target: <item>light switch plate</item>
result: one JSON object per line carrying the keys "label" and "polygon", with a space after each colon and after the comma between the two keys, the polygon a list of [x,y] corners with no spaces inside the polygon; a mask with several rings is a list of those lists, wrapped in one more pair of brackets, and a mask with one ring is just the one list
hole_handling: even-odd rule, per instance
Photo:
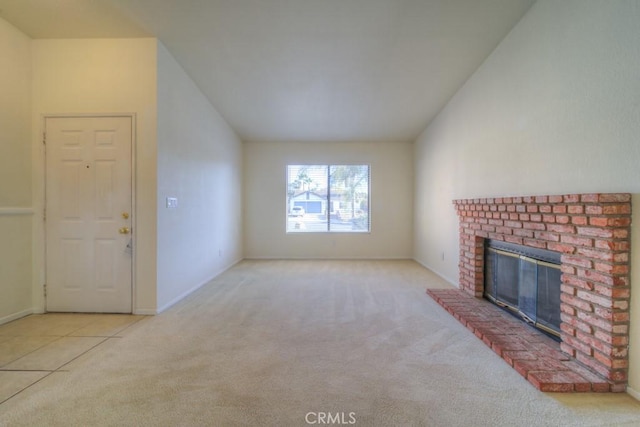
{"label": "light switch plate", "polygon": [[178,199],[175,197],[167,197],[166,200],[166,207],[169,208],[177,208],[178,206]]}

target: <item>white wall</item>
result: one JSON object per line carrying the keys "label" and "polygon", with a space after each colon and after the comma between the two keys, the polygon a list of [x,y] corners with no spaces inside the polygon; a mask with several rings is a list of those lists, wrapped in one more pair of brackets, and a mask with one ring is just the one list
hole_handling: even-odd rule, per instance
{"label": "white wall", "polygon": [[[245,258],[412,258],[413,189],[412,144],[402,143],[262,143],[244,143],[244,207]],[[371,164],[371,186],[370,203],[371,233],[366,234],[332,233],[286,233],[286,164]]]}
{"label": "white wall", "polygon": [[[241,214],[242,210],[242,144],[233,131],[178,64],[163,45],[159,43],[158,54],[158,174],[157,204],[158,214],[158,306],[160,311],[202,285],[242,258]],[[178,208],[166,208],[166,197],[177,197]]]}
{"label": "white wall", "polygon": [[[539,0],[430,125],[415,144],[415,259],[457,284],[458,272],[458,225],[451,199],[495,196],[605,192],[623,192],[640,193],[640,79],[637,74],[640,67],[640,3],[636,1],[565,0],[561,1]],[[640,326],[640,300],[633,291],[630,386],[634,390],[640,390]],[[632,253],[632,289],[640,289],[640,249]],[[634,232],[632,247],[640,248],[640,236]]]}
{"label": "white wall", "polygon": [[5,21],[0,18],[0,99],[0,269],[0,324],[18,317],[28,314],[32,311],[31,230],[32,217],[31,200],[31,148],[30,144],[31,130],[30,102],[31,84],[31,60],[30,39]]}
{"label": "white wall", "polygon": [[[156,187],[157,75],[157,40],[150,39],[94,39],[36,40],[32,41],[33,67],[33,138],[34,206],[39,213],[44,202],[43,147],[41,141],[43,115],[52,114],[123,113],[135,113],[137,122],[136,149],[136,192],[134,226],[136,241],[135,278],[136,287],[134,312],[153,314],[157,309],[156,286]],[[41,226],[36,226],[34,233],[37,241],[34,256],[34,268],[38,275],[34,280],[34,306],[44,307],[41,287],[43,282],[44,260],[42,239],[43,231]]]}

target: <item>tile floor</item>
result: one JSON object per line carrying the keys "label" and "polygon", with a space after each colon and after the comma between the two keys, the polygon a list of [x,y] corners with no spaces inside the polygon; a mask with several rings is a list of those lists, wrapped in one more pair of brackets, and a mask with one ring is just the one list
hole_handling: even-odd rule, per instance
{"label": "tile floor", "polygon": [[50,313],[39,315],[32,315],[0,326],[0,405],[53,373],[65,372],[65,367],[74,360],[91,350],[99,350],[108,341],[121,338],[131,326],[140,321],[144,316],[112,314],[73,314]]}

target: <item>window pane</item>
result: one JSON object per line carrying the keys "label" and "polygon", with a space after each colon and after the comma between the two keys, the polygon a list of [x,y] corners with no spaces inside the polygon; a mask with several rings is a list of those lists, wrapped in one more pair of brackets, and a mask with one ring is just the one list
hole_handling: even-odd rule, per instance
{"label": "window pane", "polygon": [[287,169],[287,232],[328,232],[327,210],[328,178],[328,165],[289,165]]}
{"label": "window pane", "polygon": [[287,232],[368,232],[370,228],[369,213],[369,165],[287,165]]}
{"label": "window pane", "polygon": [[369,167],[366,165],[334,165],[330,167],[330,223],[329,227],[330,231],[369,232]]}

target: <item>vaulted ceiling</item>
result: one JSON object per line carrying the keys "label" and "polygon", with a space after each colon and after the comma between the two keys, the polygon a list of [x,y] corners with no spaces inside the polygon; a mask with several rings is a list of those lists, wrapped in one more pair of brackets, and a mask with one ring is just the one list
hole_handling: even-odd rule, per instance
{"label": "vaulted ceiling", "polygon": [[413,141],[526,12],[535,0],[0,0],[0,16],[33,38],[158,37],[243,140],[248,141]]}

